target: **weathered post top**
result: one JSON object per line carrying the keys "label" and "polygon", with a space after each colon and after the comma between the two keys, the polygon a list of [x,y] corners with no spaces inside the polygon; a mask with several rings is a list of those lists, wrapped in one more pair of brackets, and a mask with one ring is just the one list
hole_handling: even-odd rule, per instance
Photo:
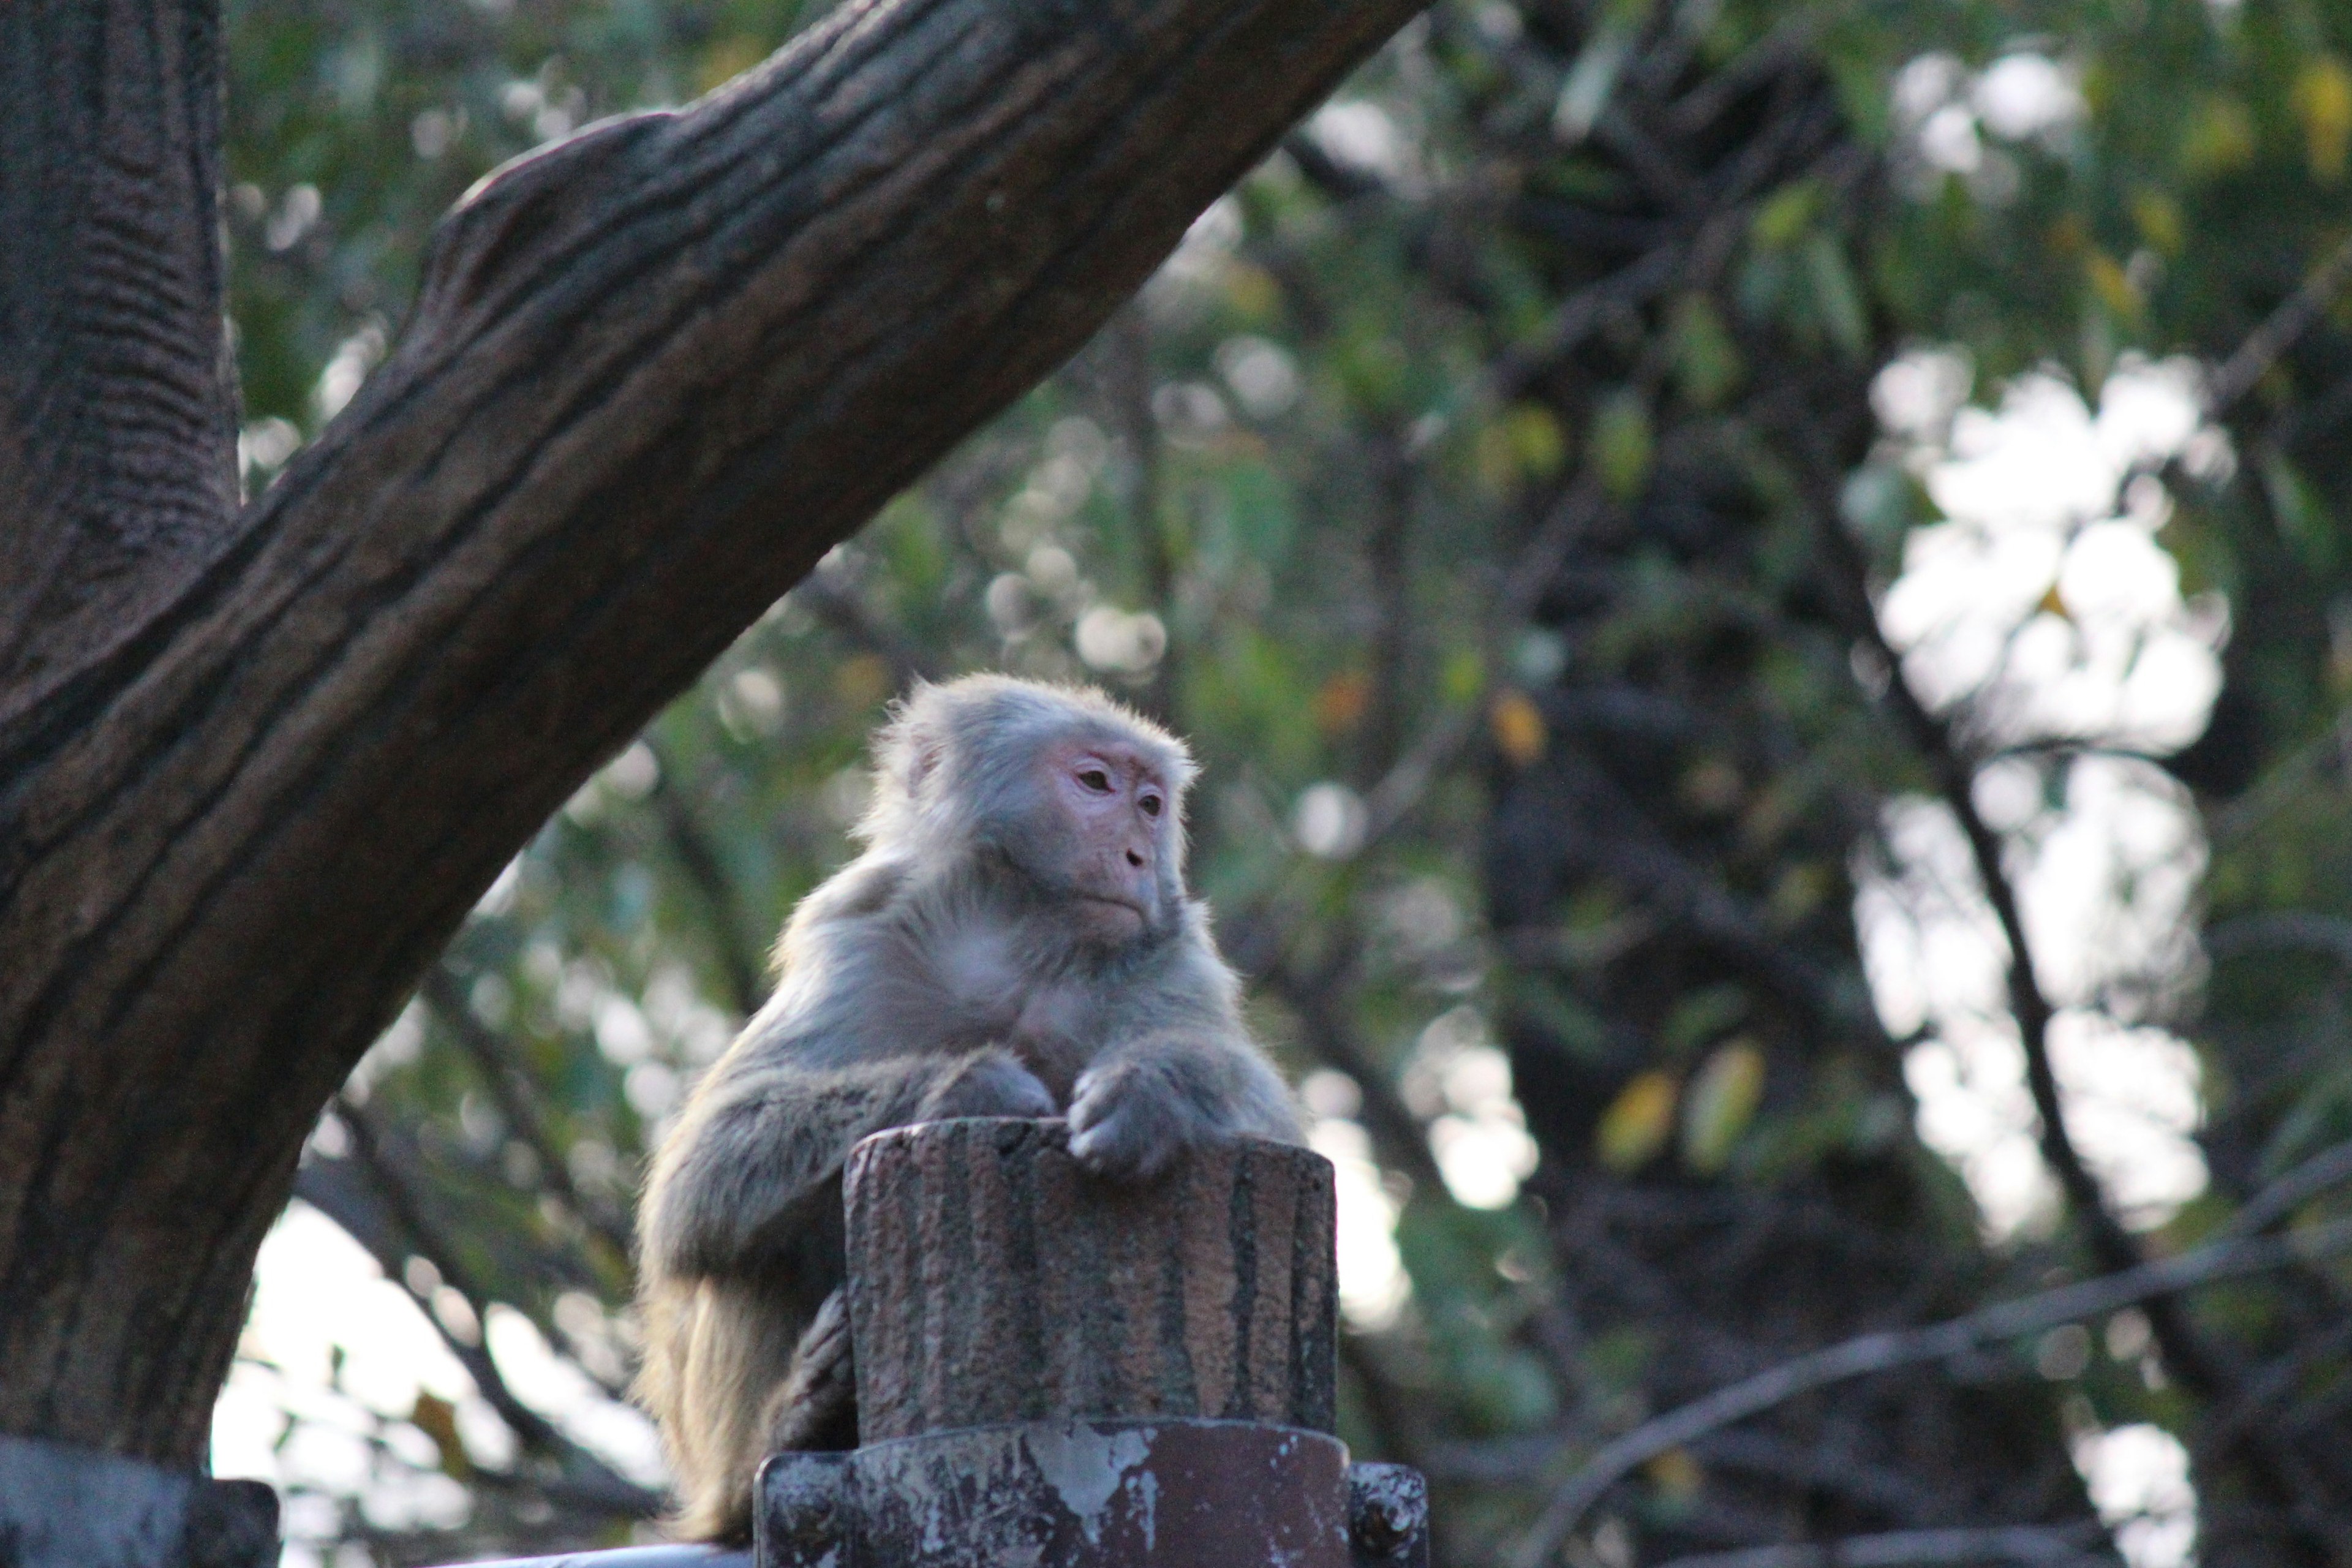
{"label": "weathered post top", "polygon": [[1122,1185],[1087,1176],[1069,1153],[1064,1122],[992,1119],[929,1123],[875,1134],[853,1152],[845,1183],[851,1317],[862,1445],[971,1426],[1069,1416],[1223,1418],[1333,1431],[1336,1315],[1333,1179],[1329,1162],[1305,1149],[1251,1140],[1202,1149],[1155,1181]]}

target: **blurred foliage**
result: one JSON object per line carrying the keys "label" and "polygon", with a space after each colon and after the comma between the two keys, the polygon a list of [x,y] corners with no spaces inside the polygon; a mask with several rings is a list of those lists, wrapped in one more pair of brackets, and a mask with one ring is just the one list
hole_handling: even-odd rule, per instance
{"label": "blurred foliage", "polygon": [[[1080,355],[840,549],[567,806],[503,878],[314,1140],[300,1186],[417,1296],[514,1437],[509,1459],[477,1462],[448,1401],[383,1413],[383,1462],[437,1468],[469,1489],[452,1530],[322,1491],[310,1534],[404,1563],[624,1539],[656,1501],[499,1383],[481,1328],[502,1302],[609,1392],[627,1376],[627,1214],[638,1161],[685,1084],[763,994],[766,945],[793,902],[846,857],[866,732],[911,679],[983,667],[1098,679],[1191,734],[1208,769],[1193,811],[1194,866],[1265,1037],[1303,1086],[1327,1148],[1372,1159],[1411,1289],[1347,1337],[1342,1419],[1358,1452],[1421,1464],[1437,1487],[1442,1562],[1495,1559],[1594,1447],[1655,1413],[1850,1333],[1938,1319],[2116,1261],[2084,1205],[1990,1244],[1967,1185],[1918,1140],[1904,1053],[1875,1011],[1855,931],[1856,879],[1885,867],[1889,804],[1926,795],[1967,816],[1993,731],[1976,711],[1914,700],[1874,609],[1934,507],[1872,409],[1879,371],[1906,348],[1949,350],[1987,405],[2017,375],[2052,370],[2093,397],[2130,355],[2197,354],[2213,367],[2227,459],[2161,469],[2183,590],[2227,596],[2226,684],[2205,738],[2164,760],[2207,821],[2210,983],[2177,975],[2162,1016],[2200,1047],[2210,1191],[2133,1247],[2160,1256],[2219,1228],[2285,1173],[2352,1140],[2345,980],[2352,950],[2352,292],[2297,293],[2352,237],[2352,8],[2251,0],[1880,5],[1444,0],[1203,219],[1147,290]],[[2035,1524],[2073,1542],[2092,1514],[2069,1443],[2102,1427],[2154,1421],[2189,1446],[2207,1562],[2338,1562],[2352,1533],[2344,1282],[2315,1267],[1962,1364],[1877,1378],[1788,1405],[1654,1461],[1574,1534],[1568,1560],[1611,1565],[1885,1531]],[[251,486],[331,416],[395,333],[433,219],[494,163],[604,114],[677,103],[754,64],[818,8],[781,0],[232,0],[228,227]],[[2095,745],[2061,737],[2031,756],[2049,801]],[[2032,77],[2063,111],[2026,116],[2000,89]]]}

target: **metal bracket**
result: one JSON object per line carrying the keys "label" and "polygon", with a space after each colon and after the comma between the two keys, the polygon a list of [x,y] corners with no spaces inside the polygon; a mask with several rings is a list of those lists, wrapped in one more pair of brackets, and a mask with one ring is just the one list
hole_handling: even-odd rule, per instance
{"label": "metal bracket", "polygon": [[258,1481],[215,1481],[192,1470],[168,1468],[81,1446],[0,1434],[0,1552],[11,1568],[271,1568],[278,1556],[277,1497],[271,1488]]}
{"label": "metal bracket", "polygon": [[1350,1465],[1348,1475],[1349,1536],[1356,1568],[1428,1568],[1430,1558],[1428,1491],[1425,1478],[1417,1470],[1402,1465],[1367,1462]]}

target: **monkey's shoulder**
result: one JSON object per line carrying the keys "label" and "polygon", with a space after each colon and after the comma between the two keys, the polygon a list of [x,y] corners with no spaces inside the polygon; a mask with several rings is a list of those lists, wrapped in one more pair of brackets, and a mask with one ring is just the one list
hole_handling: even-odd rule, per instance
{"label": "monkey's shoulder", "polygon": [[1215,940],[1211,909],[1204,900],[1188,898],[1182,904],[1178,937],[1167,946],[1167,961],[1171,972],[1182,976],[1185,982],[1222,992],[1237,990],[1239,982]]}
{"label": "monkey's shoulder", "polygon": [[915,879],[912,867],[897,858],[869,854],[854,860],[806,896],[795,912],[792,922],[794,927],[870,918],[883,913],[904,898]]}

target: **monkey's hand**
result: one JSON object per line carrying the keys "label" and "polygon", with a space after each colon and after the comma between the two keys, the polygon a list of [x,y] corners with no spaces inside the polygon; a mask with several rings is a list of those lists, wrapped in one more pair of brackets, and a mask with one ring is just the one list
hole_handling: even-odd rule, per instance
{"label": "monkey's hand", "polygon": [[917,1120],[939,1120],[963,1117],[1053,1118],[1061,1112],[1050,1090],[1023,1064],[1006,1051],[991,1049],[970,1056],[940,1078],[924,1096]]}
{"label": "monkey's hand", "polygon": [[1190,1148],[1213,1141],[1249,1136],[1297,1143],[1299,1128],[1282,1079],[1243,1034],[1211,1026],[1147,1033],[1098,1058],[1076,1081],[1068,1116],[1073,1156],[1090,1173],[1116,1180],[1141,1180],[1157,1176]]}
{"label": "monkey's hand", "polygon": [[1217,1128],[1165,1063],[1148,1058],[1118,1058],[1098,1062],[1077,1079],[1068,1116],[1071,1152],[1086,1169],[1097,1175],[1117,1180],[1143,1180],[1158,1175],[1190,1146],[1215,1134]]}

